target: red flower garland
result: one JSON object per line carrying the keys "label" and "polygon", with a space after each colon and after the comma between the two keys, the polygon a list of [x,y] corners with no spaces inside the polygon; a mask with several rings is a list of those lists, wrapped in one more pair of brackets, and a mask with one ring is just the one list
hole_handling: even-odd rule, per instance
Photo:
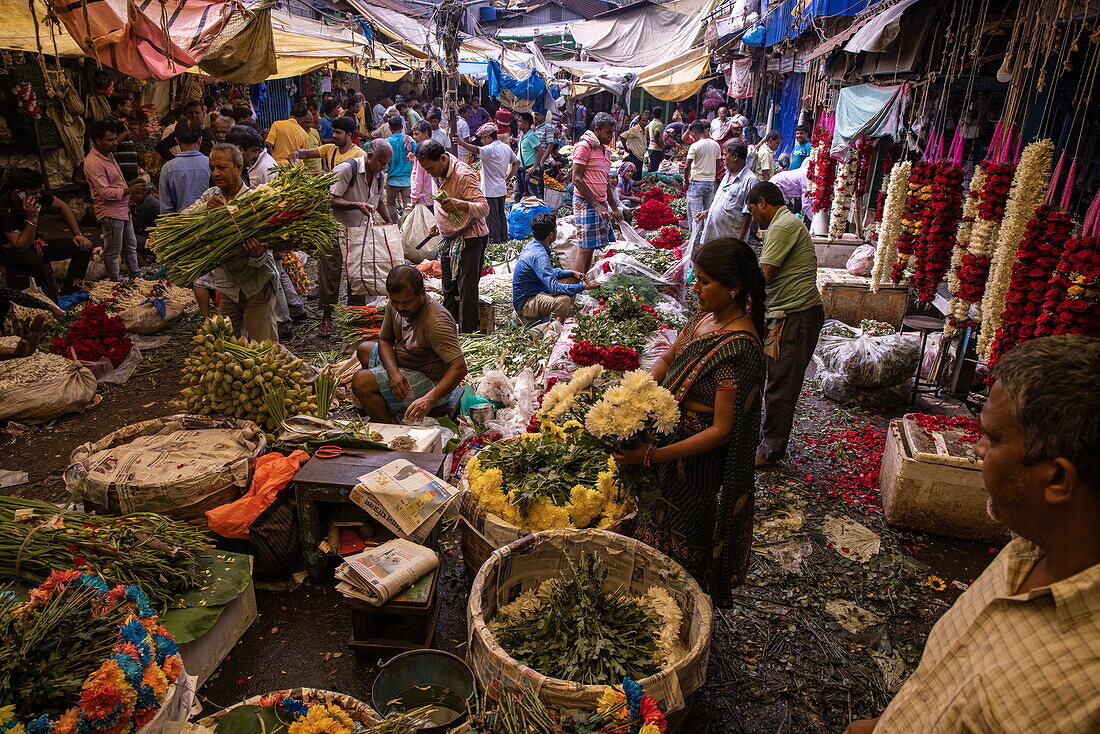
{"label": "red flower garland", "polygon": [[673,250],[683,245],[684,241],[684,237],[680,228],[675,226],[665,226],[660,231],[659,235],[648,241],[652,246],[662,249]]}
{"label": "red flower garland", "polygon": [[904,279],[909,262],[915,253],[925,227],[925,210],[931,203],[932,195],[931,190],[934,177],[936,164],[928,162],[918,162],[913,164],[908,184],[906,200],[902,215],[901,230],[897,245],[898,259],[892,268],[891,278],[894,283],[899,283]]}
{"label": "red flower garland", "polygon": [[599,364],[609,370],[624,371],[634,370],[640,368],[640,357],[638,352],[623,346],[613,346],[606,348],[597,347],[589,341],[580,341],[573,344],[569,351],[570,358],[579,366],[588,366]]}
{"label": "red flower garland", "polygon": [[1004,215],[1011,187],[1012,180],[1015,174],[1015,165],[1007,163],[985,163],[986,180],[981,192],[978,207],[978,216],[987,221],[1000,221]]}
{"label": "red flower garland", "polygon": [[[977,194],[978,198],[976,218],[987,222],[999,222],[1003,218],[1015,169],[1013,164],[985,162],[984,166],[986,179],[981,191]],[[980,303],[983,297],[991,265],[991,254],[976,254],[968,249],[962,254],[956,273],[957,286],[952,295],[967,303]],[[962,328],[971,325],[966,323],[958,323],[957,327]],[[959,247],[972,244],[959,242]],[[971,242],[975,238],[971,229]],[[990,242],[986,246],[990,246],[994,243]]]}
{"label": "red flower garland", "polygon": [[646,198],[638,208],[635,217],[635,224],[643,230],[656,230],[667,225],[674,225],[681,221],[679,217],[669,205],[663,201],[653,198]]}
{"label": "red flower garland", "polygon": [[814,129],[811,141],[812,153],[807,172],[810,183],[810,198],[812,199],[814,211],[828,211],[831,207],[836,178],[837,162],[829,152],[832,140],[832,133],[828,128],[820,126]]}
{"label": "red flower garland", "polygon": [[922,235],[915,243],[916,266],[909,282],[916,288],[919,302],[927,302],[932,300],[941,281],[948,270],[962,211],[963,185],[963,169],[948,162],[940,162],[934,166],[932,173],[931,199],[925,209]]}
{"label": "red flower garland", "polygon": [[856,172],[854,184],[854,195],[857,197],[865,195],[868,191],[870,166],[878,140],[864,136],[858,139],[854,147],[857,157]]}
{"label": "red flower garland", "polygon": [[51,342],[50,351],[72,359],[75,352],[76,360],[88,362],[97,362],[105,356],[115,368],[128,357],[132,349],[132,342],[126,334],[125,323],[121,317],[107,315],[106,305],[92,303],[85,306],[81,316],[69,328],[65,335],[56,337]]}
{"label": "red flower garland", "polygon": [[1092,336],[1100,336],[1100,237],[1082,237],[1069,240],[1048,285],[1047,292],[1041,306],[1041,314],[1035,336],[1070,334]]}
{"label": "red flower garland", "polygon": [[1001,324],[994,337],[991,349],[991,365],[1012,347],[1038,335],[1036,329],[1056,266],[1071,234],[1072,222],[1068,212],[1052,210],[1046,204],[1036,210],[1035,215],[1029,222],[1016,254],[1016,261],[1013,266]]}

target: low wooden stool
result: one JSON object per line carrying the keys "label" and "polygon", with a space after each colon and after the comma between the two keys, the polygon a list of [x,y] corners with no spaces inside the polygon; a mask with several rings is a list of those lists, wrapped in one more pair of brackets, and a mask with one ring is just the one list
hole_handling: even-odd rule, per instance
{"label": "low wooden stool", "polygon": [[344,598],[352,614],[352,632],[348,644],[359,658],[373,653],[427,649],[431,647],[441,604],[438,594],[438,582],[440,567],[427,574],[403,592],[385,604],[377,606],[356,599]]}

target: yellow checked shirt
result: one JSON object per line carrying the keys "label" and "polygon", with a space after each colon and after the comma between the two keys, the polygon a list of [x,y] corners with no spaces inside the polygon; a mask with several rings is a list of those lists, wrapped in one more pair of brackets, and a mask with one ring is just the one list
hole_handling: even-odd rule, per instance
{"label": "yellow checked shirt", "polygon": [[1043,553],[1038,546],[1022,538],[1012,540],[978,579],[932,629],[919,666],[881,716],[874,734],[1024,733],[1067,734],[1100,733],[1100,565],[1096,565],[1068,579],[1021,594],[1015,593]]}

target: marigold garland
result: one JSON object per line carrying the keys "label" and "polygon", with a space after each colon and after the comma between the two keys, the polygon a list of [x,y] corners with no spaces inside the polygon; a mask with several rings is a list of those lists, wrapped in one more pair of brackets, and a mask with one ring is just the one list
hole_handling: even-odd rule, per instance
{"label": "marigold garland", "polygon": [[908,161],[900,161],[894,165],[890,173],[881,225],[870,287],[874,292],[889,279],[889,275],[898,256],[897,246],[901,232],[903,214],[907,200],[908,184],[912,169],[912,163]]}
{"label": "marigold garland", "polygon": [[1043,203],[1050,181],[1050,174],[1053,161],[1053,144],[1049,139],[1030,143],[1025,149],[1015,172],[1002,223],[991,256],[991,264],[981,307],[981,325],[977,346],[980,355],[988,360],[994,335],[1001,326],[1003,312],[1017,250],[1035,210]]}
{"label": "marigold garland", "polygon": [[1041,314],[1035,336],[1070,334],[1093,336],[1100,336],[1100,237],[1077,237],[1068,241],[1056,268],[1047,285],[1047,290],[1041,306]]}
{"label": "marigold garland", "polygon": [[916,162],[912,167],[908,182],[905,205],[901,220],[901,230],[897,245],[898,259],[893,266],[891,278],[894,283],[901,283],[915,264],[913,261],[918,244],[924,233],[926,222],[925,213],[932,199],[932,187],[936,164],[929,162]]}

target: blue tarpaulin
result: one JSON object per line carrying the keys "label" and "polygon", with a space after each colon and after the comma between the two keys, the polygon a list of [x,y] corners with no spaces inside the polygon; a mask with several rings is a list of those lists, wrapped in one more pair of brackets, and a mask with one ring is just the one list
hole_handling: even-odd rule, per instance
{"label": "blue tarpaulin", "polygon": [[803,85],[805,74],[795,72],[787,75],[780,96],[780,112],[777,127],[783,137],[782,143],[778,153],[783,154],[792,153],[794,141],[794,131],[797,124]]}
{"label": "blue tarpaulin", "polygon": [[807,29],[815,18],[840,15],[849,16],[859,14],[877,0],[808,0],[784,0],[779,6],[769,7],[769,0],[762,0],[760,12],[764,22],[765,32],[763,45],[768,46],[787,39],[795,38]]}
{"label": "blue tarpaulin", "polygon": [[534,71],[524,80],[518,80],[505,73],[498,62],[492,60],[488,61],[488,92],[491,97],[497,98],[502,90],[506,90],[518,98],[533,101],[534,109],[542,114],[546,111],[544,99],[547,89],[545,81],[539,73]]}

